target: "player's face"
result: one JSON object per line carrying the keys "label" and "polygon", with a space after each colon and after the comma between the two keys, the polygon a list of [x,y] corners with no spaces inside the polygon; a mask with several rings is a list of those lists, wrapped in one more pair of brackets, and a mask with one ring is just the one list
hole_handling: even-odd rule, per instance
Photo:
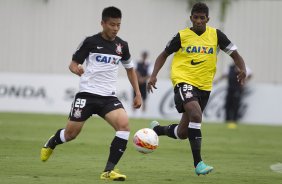
{"label": "player's face", "polygon": [[120,29],[121,19],[119,18],[110,18],[104,21],[102,20],[101,24],[103,28],[102,35],[105,39],[110,40],[114,40],[117,35],[117,34]]}
{"label": "player's face", "polygon": [[193,25],[192,29],[197,33],[201,33],[205,32],[206,28],[206,24],[209,20],[209,19],[206,15],[205,13],[198,13],[197,12],[193,13],[190,17],[190,19]]}

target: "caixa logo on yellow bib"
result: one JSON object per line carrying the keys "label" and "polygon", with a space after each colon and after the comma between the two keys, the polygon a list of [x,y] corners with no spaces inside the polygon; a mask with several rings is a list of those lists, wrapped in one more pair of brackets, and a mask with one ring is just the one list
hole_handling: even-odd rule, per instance
{"label": "caixa logo on yellow bib", "polygon": [[189,46],[185,48],[184,48],[187,53],[198,53],[209,54],[213,54],[214,52],[214,51],[213,47],[203,46]]}

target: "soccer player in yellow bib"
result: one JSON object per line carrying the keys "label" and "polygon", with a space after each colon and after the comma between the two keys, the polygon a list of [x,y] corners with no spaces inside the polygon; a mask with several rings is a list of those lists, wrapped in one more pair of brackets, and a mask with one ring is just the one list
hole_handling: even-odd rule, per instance
{"label": "soccer player in yellow bib", "polygon": [[201,157],[201,144],[202,136],[201,131],[202,113],[208,101],[210,93],[212,89],[212,84],[216,71],[217,55],[220,49],[231,56],[239,70],[237,78],[241,85],[244,83],[246,76],[246,69],[244,61],[238,52],[236,46],[228,39],[226,35],[219,30],[206,25],[209,20],[209,9],[205,3],[197,2],[192,8],[190,19],[192,23],[192,27],[181,30],[172,38],[166,46],[165,50],[160,53],[156,60],[152,74],[148,82],[147,90],[153,93],[153,88],[156,89],[157,75],[164,64],[168,56],[174,53],[173,60],[171,66],[171,79],[174,89],[174,97],[176,109],[182,114],[181,121],[177,124],[172,124],[168,126],[162,126],[156,121],[151,122],[151,127],[159,136],[164,135],[176,139],[189,139],[190,144],[194,161],[195,173],[198,175],[203,175],[207,174],[213,170],[213,167],[204,163]]}

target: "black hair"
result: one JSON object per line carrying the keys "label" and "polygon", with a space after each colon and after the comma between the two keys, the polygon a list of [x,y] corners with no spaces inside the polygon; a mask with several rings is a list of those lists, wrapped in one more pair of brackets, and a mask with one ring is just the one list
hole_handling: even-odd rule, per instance
{"label": "black hair", "polygon": [[122,16],[121,10],[113,6],[105,8],[104,9],[102,13],[102,20],[105,21],[109,19],[110,18],[121,18]]}
{"label": "black hair", "polygon": [[209,14],[209,9],[208,7],[205,3],[199,2],[195,4],[194,4],[191,11],[191,15],[193,15],[193,13],[205,13],[208,18]]}

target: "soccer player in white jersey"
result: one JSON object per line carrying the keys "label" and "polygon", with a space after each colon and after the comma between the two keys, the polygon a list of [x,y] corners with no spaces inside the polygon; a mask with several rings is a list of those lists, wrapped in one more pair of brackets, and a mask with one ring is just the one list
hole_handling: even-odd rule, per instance
{"label": "soccer player in white jersey", "polygon": [[[41,160],[46,162],[57,145],[73,140],[80,132],[86,120],[93,114],[97,114],[108,122],[114,129],[116,133],[111,143],[109,156],[105,168],[100,177],[102,179],[106,179],[124,181],[126,176],[114,170],[116,164],[118,163],[124,152],[129,138],[130,131],[127,114],[121,102],[116,96],[116,86],[119,62],[126,70],[128,78],[133,88],[136,95],[133,104],[134,108],[140,108],[142,102],[141,95],[138,85],[137,77],[130,58],[130,54],[127,42],[118,37],[117,34],[120,28],[122,15],[120,10],[115,7],[108,7],[103,10],[101,24],[102,28],[102,32],[86,38],[73,55],[72,60],[69,66],[70,71],[76,75],[80,76],[79,91],[76,95],[71,108],[69,116],[69,120],[65,128],[59,130],[52,136],[48,140],[41,150]],[[81,66],[85,62],[85,69]]]}

